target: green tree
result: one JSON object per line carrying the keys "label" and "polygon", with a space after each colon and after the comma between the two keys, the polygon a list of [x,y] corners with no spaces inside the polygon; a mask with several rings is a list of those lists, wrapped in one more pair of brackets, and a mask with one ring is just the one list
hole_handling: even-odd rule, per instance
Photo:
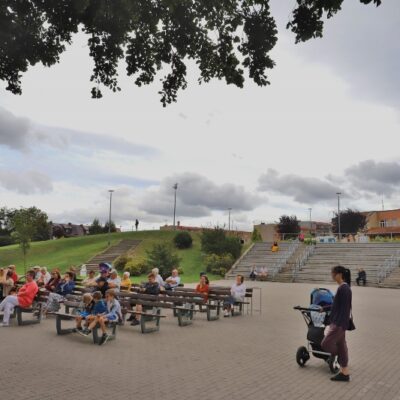
{"label": "green tree", "polygon": [[261,242],[262,240],[261,234],[260,234],[259,230],[254,227],[251,238],[252,242]]}
{"label": "green tree", "polygon": [[110,225],[109,222],[106,222],[103,228],[103,233],[108,233],[109,229],[109,224],[111,227],[110,232],[115,233],[117,229],[116,230],[116,226],[114,222],[112,220]]}
{"label": "green tree", "polygon": [[[92,235],[96,234],[100,234],[104,232],[104,229],[99,220],[100,219],[95,218],[89,228],[89,233]],[[108,228],[107,231],[108,233]]]}
{"label": "green tree", "polygon": [[36,221],[33,216],[29,209],[21,209],[15,212],[11,220],[12,228],[12,235],[15,240],[19,245],[23,255],[24,267],[25,274],[26,272],[26,262],[27,256],[30,246],[32,240],[37,231]]}
{"label": "green tree", "polygon": [[[3,0],[0,4],[0,79],[7,83],[6,89],[20,95],[22,73],[26,72],[29,66],[39,63],[49,67],[60,61],[60,56],[71,42],[74,34],[81,30],[88,35],[88,48],[94,64],[91,80],[94,84],[91,92],[94,99],[102,96],[100,85],[105,86],[115,92],[120,90],[117,78],[117,68],[121,60],[125,60],[127,74],[133,77],[135,85],[140,86],[153,82],[159,70],[167,65],[170,70],[162,80],[161,101],[164,106],[176,100],[178,90],[186,88],[187,62],[192,59],[197,65],[200,72],[199,83],[208,82],[212,79],[225,79],[226,83],[243,87],[245,70],[256,84],[262,86],[269,84],[266,70],[274,68],[275,62],[269,56],[277,41],[277,26],[270,12],[269,0],[179,0],[136,1],[128,0],[26,0]],[[344,0],[297,0],[297,6],[293,11],[287,27],[293,31],[297,42],[322,36],[324,16],[330,18],[340,10]],[[359,0],[365,4],[381,5],[381,0]]]}
{"label": "green tree", "polygon": [[[359,212],[351,209],[346,209],[348,210],[341,211],[340,215],[341,233],[349,234],[353,234],[353,235],[357,234],[360,230],[364,229],[366,225],[366,216]],[[339,233],[338,224],[338,217],[336,212],[334,219],[333,217],[332,222],[332,228],[333,232],[337,234]]]}
{"label": "green tree", "polygon": [[282,215],[280,218],[278,225],[278,230],[279,234],[283,236],[283,234],[285,238],[290,238],[297,237],[300,232],[300,224],[296,216],[292,216]]}
{"label": "green tree", "polygon": [[157,267],[161,276],[165,278],[170,275],[173,268],[178,268],[181,260],[179,256],[172,251],[171,246],[167,243],[159,243],[154,245],[151,249],[146,252],[147,253],[146,264],[153,268]]}
{"label": "green tree", "polygon": [[193,241],[193,240],[189,232],[178,232],[175,236],[173,240],[176,248],[181,249],[187,249],[192,247]]}
{"label": "green tree", "polygon": [[235,260],[239,257],[241,253],[242,245],[240,239],[237,237],[231,236],[227,236],[225,231],[221,228],[217,227],[214,229],[210,229],[204,230],[201,236],[201,248],[204,253],[209,254],[223,255],[229,253]]}

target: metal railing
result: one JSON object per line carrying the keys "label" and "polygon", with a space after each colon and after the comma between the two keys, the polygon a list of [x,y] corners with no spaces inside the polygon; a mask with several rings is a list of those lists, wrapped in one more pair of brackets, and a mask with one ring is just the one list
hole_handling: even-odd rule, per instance
{"label": "metal railing", "polygon": [[300,243],[297,239],[290,244],[289,248],[282,253],[281,257],[278,258],[272,268],[272,272],[271,273],[272,279],[274,279],[276,275],[280,273],[289,260],[297,250],[300,245]]}
{"label": "metal railing", "polygon": [[294,266],[293,271],[292,281],[295,282],[299,273],[310,258],[314,253],[315,251],[316,246],[314,245],[310,245],[306,246],[303,252],[297,259]]}
{"label": "metal railing", "polygon": [[382,283],[394,269],[400,266],[400,250],[397,250],[396,253],[389,258],[384,261],[382,265],[378,267],[377,274],[377,279],[378,283]]}

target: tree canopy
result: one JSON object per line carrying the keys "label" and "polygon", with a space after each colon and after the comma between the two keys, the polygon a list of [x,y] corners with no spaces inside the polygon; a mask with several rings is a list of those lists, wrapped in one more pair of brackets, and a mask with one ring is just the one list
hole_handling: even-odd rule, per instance
{"label": "tree canopy", "polygon": [[[0,79],[7,83],[6,89],[15,94],[22,94],[21,76],[32,65],[39,63],[49,67],[60,61],[60,56],[72,41],[74,35],[81,30],[88,35],[89,53],[95,63],[91,79],[93,86],[91,93],[93,98],[102,98],[101,85],[115,92],[120,90],[118,82],[118,64],[125,59],[127,75],[133,77],[135,84],[140,86],[151,83],[162,68],[169,67],[169,72],[162,78],[161,101],[164,106],[176,100],[178,90],[186,88],[187,61],[193,60],[200,70],[199,83],[208,82],[212,79],[225,79],[226,83],[244,87],[245,71],[257,85],[264,86],[269,84],[267,73],[275,64],[269,54],[277,42],[277,26],[270,11],[269,0],[48,0],[1,0],[0,5]],[[344,0],[298,0],[287,27],[294,32],[296,43],[322,36],[324,19],[331,17],[339,11]],[[381,0],[359,0],[365,4],[381,5]]]}
{"label": "tree canopy", "polygon": [[[355,210],[349,209],[340,212],[340,219],[341,233],[348,234],[357,234],[361,230],[365,228],[367,220],[365,215]],[[338,223],[338,217],[337,212],[332,220],[332,229],[335,234],[339,234]]]}
{"label": "tree canopy", "polygon": [[278,231],[284,238],[297,237],[300,232],[300,225],[299,221],[296,216],[292,216],[282,215],[277,226]]}

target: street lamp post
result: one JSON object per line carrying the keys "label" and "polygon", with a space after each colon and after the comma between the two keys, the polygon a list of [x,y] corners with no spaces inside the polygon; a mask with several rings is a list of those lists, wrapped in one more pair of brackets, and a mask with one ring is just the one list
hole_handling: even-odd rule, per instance
{"label": "street lamp post", "polygon": [[309,210],[309,214],[310,230],[310,238],[312,235],[312,208],[307,209]]}
{"label": "street lamp post", "polygon": [[176,230],[176,199],[177,195],[178,183],[176,183],[173,185],[174,193],[174,207],[173,224],[173,229]]}
{"label": "street lamp post", "polygon": [[341,224],[340,207],[340,197],[342,193],[341,192],[337,192],[338,202],[338,215],[337,213],[338,219],[338,232],[339,240],[340,242],[342,237],[341,232]]}
{"label": "street lamp post", "polygon": [[228,230],[230,233],[231,229],[231,212],[232,208],[228,208]]}
{"label": "street lamp post", "polygon": [[108,236],[108,246],[110,246],[111,242],[111,224],[112,206],[112,195],[114,191],[115,190],[109,190],[110,195],[109,202],[109,219]]}

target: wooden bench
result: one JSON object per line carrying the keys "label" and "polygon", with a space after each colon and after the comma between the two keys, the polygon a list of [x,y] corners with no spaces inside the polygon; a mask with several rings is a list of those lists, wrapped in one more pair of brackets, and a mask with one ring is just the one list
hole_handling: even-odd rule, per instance
{"label": "wooden bench", "polygon": [[[68,321],[75,320],[76,315],[58,312],[49,312],[50,315],[56,315],[56,329],[57,335],[64,335],[73,333],[77,333],[77,329],[75,327],[71,328],[63,328],[62,325],[63,321]],[[110,340],[116,340],[118,322],[108,322],[107,325],[108,333],[110,337]],[[93,344],[100,344],[101,336],[98,331],[100,329],[100,325],[98,323],[92,331]]]}

